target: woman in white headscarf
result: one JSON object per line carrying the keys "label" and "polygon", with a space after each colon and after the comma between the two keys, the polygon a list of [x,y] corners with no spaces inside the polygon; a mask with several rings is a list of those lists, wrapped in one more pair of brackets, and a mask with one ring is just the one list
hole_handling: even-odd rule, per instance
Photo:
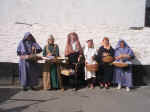
{"label": "woman in white headscarf", "polygon": [[[97,55],[97,52],[95,48],[94,47],[93,40],[91,39],[87,41],[87,46],[85,48],[84,52],[85,60],[85,64],[96,64],[96,61],[94,60],[94,56]],[[89,85],[90,85],[90,88],[93,89],[94,87],[94,80],[96,76],[95,77],[95,72],[93,71],[88,71],[85,66],[85,80],[87,80]]]}

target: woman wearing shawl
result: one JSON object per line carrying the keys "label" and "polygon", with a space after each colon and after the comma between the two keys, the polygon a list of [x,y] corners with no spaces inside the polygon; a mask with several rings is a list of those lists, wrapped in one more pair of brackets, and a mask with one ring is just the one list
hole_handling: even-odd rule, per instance
{"label": "woman wearing shawl", "polygon": [[[81,61],[82,60],[80,60],[83,54],[82,50],[78,37],[77,33],[73,32],[68,34],[67,43],[65,50],[65,56],[69,58],[69,62],[70,68],[75,70],[76,66],[77,63]],[[77,80],[78,76],[77,77],[78,72],[75,76],[75,90],[79,89],[78,88],[78,78]],[[80,73],[78,74],[81,74],[82,69],[78,70],[80,69],[76,70]]]}
{"label": "woman wearing shawl", "polygon": [[117,45],[115,51],[115,60],[118,62],[128,63],[129,65],[127,68],[119,68],[115,67],[114,78],[115,76],[115,81],[118,85],[118,88],[116,89],[121,89],[122,86],[125,86],[127,91],[130,91],[130,89],[133,85],[132,84],[132,70],[131,65],[130,67],[131,62],[131,58],[132,59],[134,58],[134,54],[132,50],[124,40],[120,40]]}
{"label": "woman wearing shawl", "polygon": [[[84,50],[85,62],[85,64],[96,64],[96,61],[94,60],[94,56],[97,55],[97,52],[95,48],[94,49],[94,44],[92,39],[87,41],[87,45]],[[85,66],[85,80],[87,80],[89,85],[90,85],[90,88],[93,89],[94,87],[94,80],[96,76],[95,77],[95,72],[94,71],[92,72],[93,71],[88,71]]]}
{"label": "woman wearing shawl", "polygon": [[[46,62],[44,66],[43,77],[43,86],[44,90],[54,89],[58,89],[61,88],[62,84],[61,86],[61,80],[59,72],[59,68],[56,63],[52,63]],[[48,39],[48,44],[44,47],[43,52],[43,56],[45,57],[49,57],[53,56],[54,57],[58,57],[59,55],[59,49],[58,45],[54,43],[54,39],[55,40],[53,36],[54,35],[50,35],[50,37]]]}
{"label": "woman wearing shawl", "polygon": [[37,65],[36,61],[30,60],[28,60],[28,57],[33,54],[33,50],[36,55],[36,53],[40,53],[42,50],[38,43],[36,42],[34,38],[30,32],[26,32],[28,33],[25,33],[24,37],[19,44],[17,50],[17,54],[19,57],[20,58],[19,63],[19,75],[21,83],[22,87],[23,85],[24,90],[25,90],[29,89],[26,87],[31,87],[31,89],[35,89],[34,86],[36,86],[38,82],[38,80]]}
{"label": "woman wearing shawl", "polygon": [[98,51],[98,55],[95,57],[98,59],[96,59],[99,64],[99,71],[97,75],[97,77],[99,84],[101,88],[106,87],[104,88],[108,89],[111,83],[113,75],[113,67],[109,64],[111,63],[106,63],[102,61],[102,58],[106,56],[112,56],[113,58],[114,54],[114,50],[111,46],[109,42],[109,39],[106,37],[105,36],[102,42],[102,46],[101,46]]}

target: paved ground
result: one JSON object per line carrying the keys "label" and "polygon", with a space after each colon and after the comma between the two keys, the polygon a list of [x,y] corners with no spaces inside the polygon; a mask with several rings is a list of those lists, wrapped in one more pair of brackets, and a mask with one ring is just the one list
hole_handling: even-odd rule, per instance
{"label": "paved ground", "polygon": [[1,86],[0,89],[0,112],[150,112],[150,86],[145,86],[135,89],[128,93],[123,89],[119,91],[113,88],[108,90],[103,89],[99,89],[97,86],[94,90],[90,90],[87,88],[82,89],[77,92],[72,91],[72,89],[69,89],[64,92],[58,91],[31,91],[25,92],[21,91],[19,87]]}

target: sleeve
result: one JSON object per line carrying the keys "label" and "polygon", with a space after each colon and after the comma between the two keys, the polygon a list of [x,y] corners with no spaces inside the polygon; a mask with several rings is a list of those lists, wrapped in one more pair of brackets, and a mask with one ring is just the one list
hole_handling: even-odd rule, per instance
{"label": "sleeve", "polygon": [[44,58],[47,54],[46,53],[46,46],[44,46],[43,53]]}
{"label": "sleeve", "polygon": [[120,56],[119,55],[119,50],[117,48],[114,52],[114,57]]}
{"label": "sleeve", "polygon": [[38,43],[33,43],[33,47],[34,45],[36,49],[36,53],[41,53],[42,51],[42,49]]}
{"label": "sleeve", "polygon": [[115,54],[115,51],[112,47],[110,50],[110,54],[113,58]]}
{"label": "sleeve", "polygon": [[128,54],[131,58],[132,60],[135,56],[132,50],[130,49],[129,48]]}
{"label": "sleeve", "polygon": [[97,54],[94,56],[94,59],[99,63],[101,63],[101,57],[102,53],[102,49],[101,46],[98,50]]}
{"label": "sleeve", "polygon": [[96,49],[94,49],[94,55],[97,55],[98,54]]}
{"label": "sleeve", "polygon": [[59,48],[57,44],[56,47],[56,56],[59,56]]}
{"label": "sleeve", "polygon": [[17,47],[17,56],[18,56],[22,55],[21,50],[21,41]]}
{"label": "sleeve", "polygon": [[83,52],[85,57],[86,59],[87,57],[87,48],[85,48]]}

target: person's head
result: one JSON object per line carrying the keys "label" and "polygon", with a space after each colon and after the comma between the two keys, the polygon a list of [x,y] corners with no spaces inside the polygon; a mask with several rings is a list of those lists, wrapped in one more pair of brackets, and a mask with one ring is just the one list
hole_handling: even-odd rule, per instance
{"label": "person's head", "polygon": [[108,37],[104,37],[103,40],[103,44],[105,45],[109,45],[109,38]]}
{"label": "person's head", "polygon": [[30,34],[27,38],[27,40],[31,40],[29,41],[33,40],[33,36]]}
{"label": "person's head", "polygon": [[71,33],[69,33],[68,36],[68,40],[70,43],[73,42],[78,41],[78,37],[77,33],[73,32]]}
{"label": "person's head", "polygon": [[55,39],[54,39],[53,35],[50,35],[48,39],[48,44],[54,44]]}
{"label": "person's head", "polygon": [[93,48],[94,47],[92,38],[91,40],[89,40],[87,41],[88,47],[89,48]]}
{"label": "person's head", "polygon": [[121,41],[120,44],[120,48],[124,48],[125,46],[125,45],[124,41]]}
{"label": "person's head", "polygon": [[24,36],[23,42],[24,41],[31,41],[36,42],[34,37],[33,36],[30,32],[26,32]]}

